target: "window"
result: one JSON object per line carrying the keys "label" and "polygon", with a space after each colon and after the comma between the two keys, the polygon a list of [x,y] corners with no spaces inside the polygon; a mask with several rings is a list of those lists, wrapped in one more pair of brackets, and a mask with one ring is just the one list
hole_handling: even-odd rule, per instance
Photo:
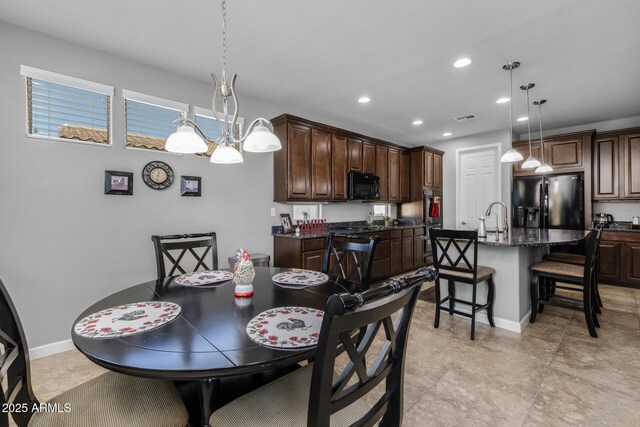
{"label": "window", "polygon": [[[195,122],[206,134],[209,139],[215,140],[221,136],[220,128],[218,122],[215,118],[212,110],[199,107],[194,107],[195,118]],[[234,137],[239,138],[241,136],[244,123],[244,118],[238,117],[234,131]],[[210,149],[205,153],[197,155],[210,157],[216,146],[205,140]],[[218,112],[218,117],[222,118],[222,114]],[[205,136],[199,133],[203,138]]]}
{"label": "window", "polygon": [[385,204],[374,204],[373,207],[373,214],[377,216],[389,216],[389,205]]}
{"label": "window", "polygon": [[20,74],[26,77],[27,112],[27,136],[37,138],[85,143],[94,145],[111,146],[111,101],[114,92],[112,87],[22,65]]}
{"label": "window", "polygon": [[317,219],[321,218],[322,212],[321,205],[315,204],[317,205],[310,204],[308,205],[292,205],[292,219],[295,220],[313,219]]}
{"label": "window", "polygon": [[186,116],[189,105],[130,91],[123,89],[123,95],[125,102],[125,119],[126,147],[160,151],[165,151],[164,146],[169,135],[175,132],[176,128],[172,121]]}

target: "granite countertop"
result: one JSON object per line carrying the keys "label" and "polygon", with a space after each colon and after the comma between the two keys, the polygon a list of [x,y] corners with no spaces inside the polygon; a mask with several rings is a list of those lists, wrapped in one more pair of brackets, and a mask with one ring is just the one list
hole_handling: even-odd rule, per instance
{"label": "granite countertop", "polygon": [[372,227],[366,224],[356,223],[341,223],[329,224],[329,230],[325,232],[303,233],[299,235],[292,233],[285,234],[280,231],[272,231],[273,236],[295,239],[301,239],[326,238],[330,232],[334,232],[336,234],[348,235],[370,233],[406,229],[411,228],[424,227],[425,223],[415,222],[407,224],[401,224],[389,227],[383,225],[375,224]]}
{"label": "granite countertop", "polygon": [[635,233],[640,232],[640,228],[632,229],[631,226],[631,222],[627,222],[618,221],[611,223],[609,226],[604,228],[603,231],[614,232],[633,232]]}
{"label": "granite countertop", "polygon": [[479,238],[479,245],[506,247],[531,247],[546,246],[569,245],[575,245],[586,236],[589,234],[589,230],[540,229],[531,229],[513,228],[506,239],[502,234],[492,233],[488,233],[488,237],[484,238]]}

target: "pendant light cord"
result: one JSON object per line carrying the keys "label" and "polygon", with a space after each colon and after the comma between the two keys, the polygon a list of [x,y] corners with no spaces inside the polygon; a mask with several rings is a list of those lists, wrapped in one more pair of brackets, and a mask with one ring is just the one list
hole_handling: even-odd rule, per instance
{"label": "pendant light cord", "polygon": [[542,127],[541,108],[542,103],[538,102],[539,116],[539,120],[540,134],[541,154],[541,161],[543,165],[545,164],[544,155],[543,131]]}
{"label": "pendant light cord", "polygon": [[222,13],[222,77],[222,84],[226,84],[227,80],[226,73],[226,67],[227,59],[226,55],[227,45],[226,20],[226,0],[222,0],[222,7],[221,5]]}
{"label": "pendant light cord", "polygon": [[510,150],[513,146],[513,123],[512,125],[513,117],[512,111],[513,99],[513,69],[512,67],[509,69],[510,73],[510,99],[509,103],[510,117]]}
{"label": "pendant light cord", "polygon": [[526,98],[527,108],[528,118],[527,116],[528,134],[529,144],[530,158],[532,155],[532,144],[531,140],[530,117],[529,95],[529,85],[527,85],[526,90]]}

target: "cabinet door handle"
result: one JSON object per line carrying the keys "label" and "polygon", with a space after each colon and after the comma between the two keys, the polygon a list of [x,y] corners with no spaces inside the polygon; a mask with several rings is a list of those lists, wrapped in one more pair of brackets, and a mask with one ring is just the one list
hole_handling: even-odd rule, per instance
{"label": "cabinet door handle", "polygon": [[462,224],[463,225],[467,225],[466,222],[462,221],[461,225]]}

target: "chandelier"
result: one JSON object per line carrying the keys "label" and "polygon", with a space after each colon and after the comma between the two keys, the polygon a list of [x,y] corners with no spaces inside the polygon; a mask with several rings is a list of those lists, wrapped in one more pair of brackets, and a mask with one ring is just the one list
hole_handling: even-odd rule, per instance
{"label": "chandelier", "polygon": [[[166,139],[165,150],[170,152],[186,154],[204,153],[208,151],[208,147],[205,141],[217,145],[210,159],[211,163],[226,164],[243,163],[243,157],[239,149],[241,144],[244,151],[261,153],[272,152],[281,149],[281,144],[278,138],[273,132],[273,126],[269,120],[262,118],[255,119],[247,128],[244,135],[237,135],[235,131],[238,117],[239,107],[235,86],[237,74],[233,74],[230,79],[227,78],[226,65],[227,60],[226,55],[226,0],[222,0],[222,72],[220,82],[215,74],[211,73],[215,86],[212,103],[214,117],[220,129],[220,137],[214,140],[208,137],[204,131],[193,120],[183,117],[176,120],[172,123],[177,126],[177,130]],[[230,119],[229,101],[233,101],[234,109]],[[216,110],[217,97],[221,98],[221,110]],[[197,134],[197,129],[204,138]]]}

